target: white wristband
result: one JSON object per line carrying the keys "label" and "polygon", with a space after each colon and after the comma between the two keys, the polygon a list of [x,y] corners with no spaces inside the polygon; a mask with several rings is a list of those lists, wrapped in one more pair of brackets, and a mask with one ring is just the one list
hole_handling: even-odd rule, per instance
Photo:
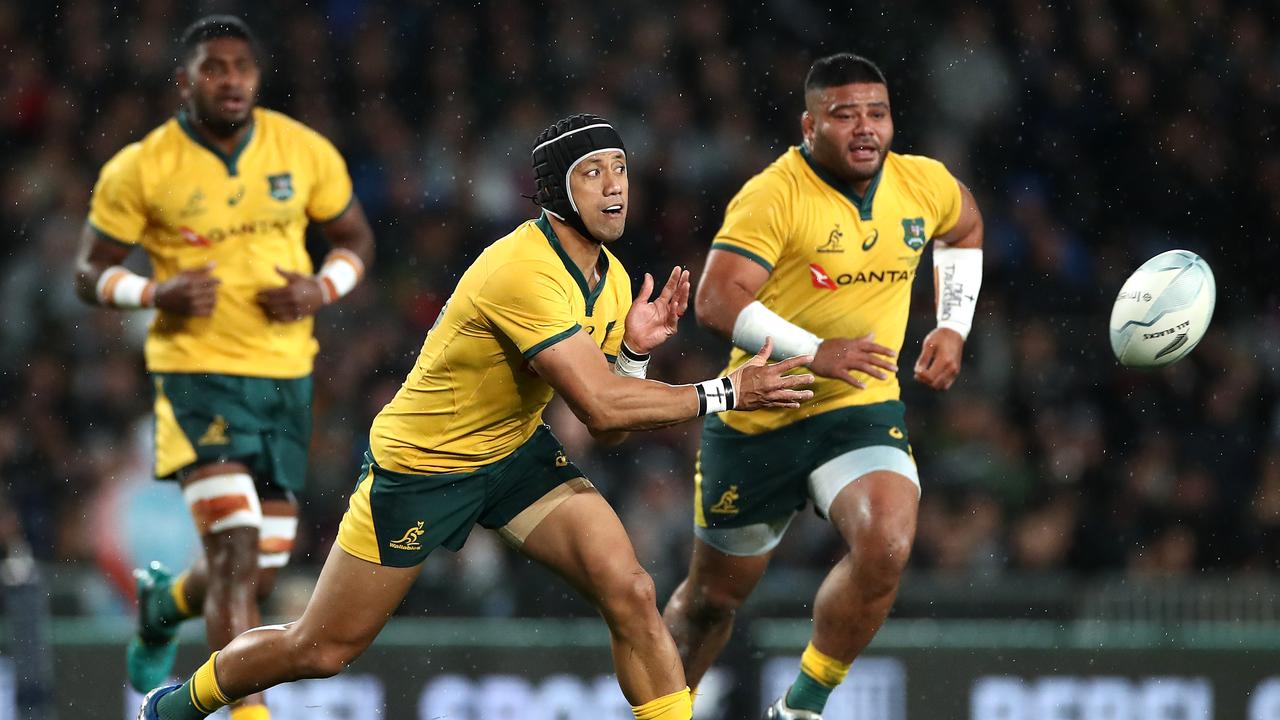
{"label": "white wristband", "polygon": [[140,308],[153,306],[157,282],[136,274],[121,266],[113,266],[106,269],[100,276],[95,288],[98,301],[103,305],[121,308]]}
{"label": "white wristband", "polygon": [[344,248],[336,248],[327,255],[321,270],[317,275],[321,285],[323,303],[329,304],[349,293],[359,282],[364,272],[364,263],[357,254]]}
{"label": "white wristband", "polygon": [[614,373],[620,376],[645,379],[647,375],[647,368],[651,358],[651,354],[639,354],[629,349],[623,341],[614,364]]}
{"label": "white wristband", "polygon": [[937,304],[936,311],[938,327],[952,329],[966,339],[971,329],[982,279],[983,252],[981,248],[952,248],[940,243],[934,245],[934,267],[937,274]]}
{"label": "white wristband", "polygon": [[727,376],[717,378],[694,384],[698,399],[698,417],[733,409],[736,405],[736,391],[731,378]]}
{"label": "white wristband", "polygon": [[794,356],[815,354],[822,341],[821,338],[797,326],[773,312],[758,301],[754,301],[741,311],[735,321],[732,336],[733,344],[751,353],[759,352],[767,338],[771,337],[773,341],[772,359],[776,360]]}

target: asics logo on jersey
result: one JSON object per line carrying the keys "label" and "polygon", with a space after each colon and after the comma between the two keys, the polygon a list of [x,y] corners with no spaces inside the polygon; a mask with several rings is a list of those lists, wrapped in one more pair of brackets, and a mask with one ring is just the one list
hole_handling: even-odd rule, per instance
{"label": "asics logo on jersey", "polygon": [[863,251],[868,251],[875,245],[878,240],[878,229],[874,229],[872,233],[865,238],[861,246]]}
{"label": "asics logo on jersey", "polygon": [[389,546],[394,549],[410,551],[422,549],[418,539],[424,533],[424,521],[417,521],[416,525],[409,528],[400,539],[390,542]]}
{"label": "asics logo on jersey", "polygon": [[731,485],[721,496],[719,500],[710,508],[710,512],[720,514],[726,514],[730,515],[737,514],[739,510],[735,503],[740,497],[739,493],[737,489],[738,485]]}
{"label": "asics logo on jersey", "polygon": [[815,288],[837,291],[838,287],[831,277],[821,266],[816,263],[811,263],[809,267],[812,283]]}
{"label": "asics logo on jersey", "polygon": [[843,234],[838,223],[837,223],[830,233],[825,243],[817,248],[817,251],[821,253],[843,253],[844,249],[841,245],[841,241]]}
{"label": "asics logo on jersey", "polygon": [[888,433],[892,438],[902,440],[905,436],[902,430],[896,426],[889,429]]}
{"label": "asics logo on jersey", "polygon": [[243,198],[245,194],[245,188],[242,184],[235,193],[227,198],[227,205],[233,207],[239,204],[239,203]]}

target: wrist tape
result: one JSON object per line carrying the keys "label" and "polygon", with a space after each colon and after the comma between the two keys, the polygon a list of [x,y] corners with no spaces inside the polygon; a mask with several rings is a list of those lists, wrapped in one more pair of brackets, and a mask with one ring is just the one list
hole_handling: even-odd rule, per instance
{"label": "wrist tape", "polygon": [[697,392],[698,400],[698,417],[733,409],[736,405],[736,391],[730,377],[726,376],[694,384],[693,386]]}
{"label": "wrist tape", "polygon": [[773,312],[758,301],[754,301],[741,311],[735,321],[732,336],[733,344],[751,353],[757,353],[763,346],[766,338],[772,338],[773,342],[772,359],[777,360],[800,355],[814,355],[822,341],[819,337],[797,326]]}
{"label": "wrist tape", "polygon": [[121,266],[112,266],[103,271],[96,285],[96,295],[99,302],[103,305],[121,308],[141,308],[153,306],[157,283],[152,279],[140,276]]}
{"label": "wrist tape", "polygon": [[364,272],[364,263],[357,254],[344,248],[335,248],[327,255],[324,263],[317,277],[320,281],[323,302],[327,305],[349,293],[360,281]]}
{"label": "wrist tape", "polygon": [[981,248],[952,248],[942,244],[935,244],[933,261],[937,276],[937,326],[952,329],[966,339],[971,329],[982,279],[983,252]]}
{"label": "wrist tape", "polygon": [[621,345],[620,350],[614,365],[614,374],[621,376],[642,379],[646,378],[647,370],[651,357],[648,353],[642,354],[636,353],[629,348],[624,341]]}

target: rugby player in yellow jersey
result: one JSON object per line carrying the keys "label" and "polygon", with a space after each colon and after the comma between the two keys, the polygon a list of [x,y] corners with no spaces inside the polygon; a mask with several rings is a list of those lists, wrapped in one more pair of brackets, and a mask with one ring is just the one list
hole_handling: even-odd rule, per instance
{"label": "rugby player in yellow jersey", "polygon": [[[92,197],[76,284],[84,300],[109,307],[157,309],[144,350],[156,386],[156,477],[178,481],[205,548],[203,558],[174,581],[158,564],[138,572],[140,626],[126,657],[131,684],[143,692],[164,681],[173,663],[177,624],[204,612],[209,645],[216,650],[238,634],[260,624],[258,602],[270,592],[278,569],[287,563],[298,521],[293,493],[304,485],[311,423],[311,370],[317,347],[312,331],[312,314],[352,289],[373,255],[373,235],[356,198],[342,157],[324,137],[284,115],[254,106],[260,79],[257,44],[247,26],[235,16],[208,16],[191,25],[181,38],[177,81],[183,102],[177,116],[123,149],[103,167]],[[334,248],[319,273],[313,276],[304,236],[308,223],[316,222]],[[153,276],[138,276],[121,265],[137,245],[149,255]],[[268,716],[259,696],[251,696],[231,713],[238,720]]]}
{"label": "rugby player in yellow jersey", "polygon": [[649,302],[654,282],[647,274],[633,303],[628,275],[606,245],[622,236],[628,207],[626,156],[621,137],[605,119],[585,114],[562,119],[538,136],[532,155],[542,215],[488,246],[466,271],[426,339],[415,366],[401,388],[372,423],[369,454],[310,603],[298,622],[249,631],[212,656],[184,685],[159,688],[147,696],[139,715],[140,720],[198,720],[231,700],[290,680],[335,675],[370,645],[415,580],[427,555],[439,545],[457,551],[476,524],[492,529],[527,556],[553,569],[598,608],[610,631],[615,668],[623,692],[640,720],[688,720],[693,710],[677,650],[658,613],[652,580],[639,564],[619,519],[540,420],[545,407],[557,391],[596,438],[619,442],[627,431],[661,427],[729,409],[794,408],[811,397],[811,376],[783,374],[813,359],[807,355],[765,365],[772,343],[728,376],[678,387],[644,379],[649,352],[672,334],[688,303],[688,273],[675,268],[656,301]]}
{"label": "rugby player in yellow jersey", "polygon": [[735,611],[756,586],[794,514],[808,503],[833,523],[849,550],[824,579],[815,600],[813,633],[794,685],[767,711],[766,718],[815,720],[857,656],[881,626],[891,606],[913,542],[920,484],[908,441],[896,372],[907,321],[912,282],[926,241],[933,238],[938,327],[928,334],[915,367],[915,379],[938,391],[948,389],[957,375],[981,279],[982,220],[971,194],[936,160],[890,152],[893,130],[887,85],[878,67],[862,57],[840,53],[814,62],[806,79],[803,141],[745,184],[727,208],[725,220],[712,245],[696,300],[699,321],[736,344],[728,366],[733,369],[772,336],[775,355],[814,354],[815,400],[798,409],[767,414],[728,413],[705,421],[696,479],[694,547],[690,571],[665,608],[664,616],[680,649],[689,683],[695,687],[729,638]]}

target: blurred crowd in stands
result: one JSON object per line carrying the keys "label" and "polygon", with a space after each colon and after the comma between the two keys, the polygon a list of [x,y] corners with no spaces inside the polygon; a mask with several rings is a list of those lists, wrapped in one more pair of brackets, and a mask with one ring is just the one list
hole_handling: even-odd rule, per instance
{"label": "blurred crowd in stands", "polygon": [[[802,82],[810,61],[828,52],[853,51],[877,60],[890,80],[898,151],[937,156],[974,191],[986,219],[986,277],[960,383],[937,395],[910,379],[920,340],[933,324],[931,283],[919,280],[901,375],[911,436],[924,485],[914,570],[976,581],[1028,574],[1164,576],[1274,572],[1280,562],[1280,29],[1274,4],[1215,0],[955,3],[923,0],[837,9],[804,0],[653,2],[329,2],[308,8],[289,2],[21,0],[0,5],[0,384],[0,523],[19,523],[39,558],[53,565],[98,561],[104,498],[121,484],[146,482],[151,391],[140,356],[147,316],[89,308],[72,295],[72,266],[96,171],[112,154],[174,113],[174,36],[195,17],[214,10],[243,14],[268,50],[262,104],[291,114],[327,135],[343,151],[378,240],[377,265],[356,293],[319,316],[312,456],[295,565],[310,574],[327,552],[355,479],[370,420],[397,388],[459,274],[484,246],[534,214],[529,149],[540,129],[568,112],[593,111],[615,120],[628,144],[632,194],[627,233],[615,249],[634,277],[687,264],[696,279],[727,202],[741,183],[798,140]],[[564,407],[552,406],[547,420],[617,509],[664,594],[682,577],[689,551],[696,422],[637,436],[616,450],[599,450]],[[1158,372],[1125,371],[1111,358],[1106,331],[1111,302],[1128,272],[1156,252],[1177,247],[1199,252],[1217,272],[1219,298],[1213,329],[1189,359]],[[524,613],[554,607],[560,593],[479,529],[460,555],[434,555],[410,607],[438,612]],[[686,318],[676,339],[658,351],[650,377],[683,382],[717,373],[728,346]],[[828,567],[840,547],[830,530],[815,520],[797,524],[775,560],[777,574]]]}

